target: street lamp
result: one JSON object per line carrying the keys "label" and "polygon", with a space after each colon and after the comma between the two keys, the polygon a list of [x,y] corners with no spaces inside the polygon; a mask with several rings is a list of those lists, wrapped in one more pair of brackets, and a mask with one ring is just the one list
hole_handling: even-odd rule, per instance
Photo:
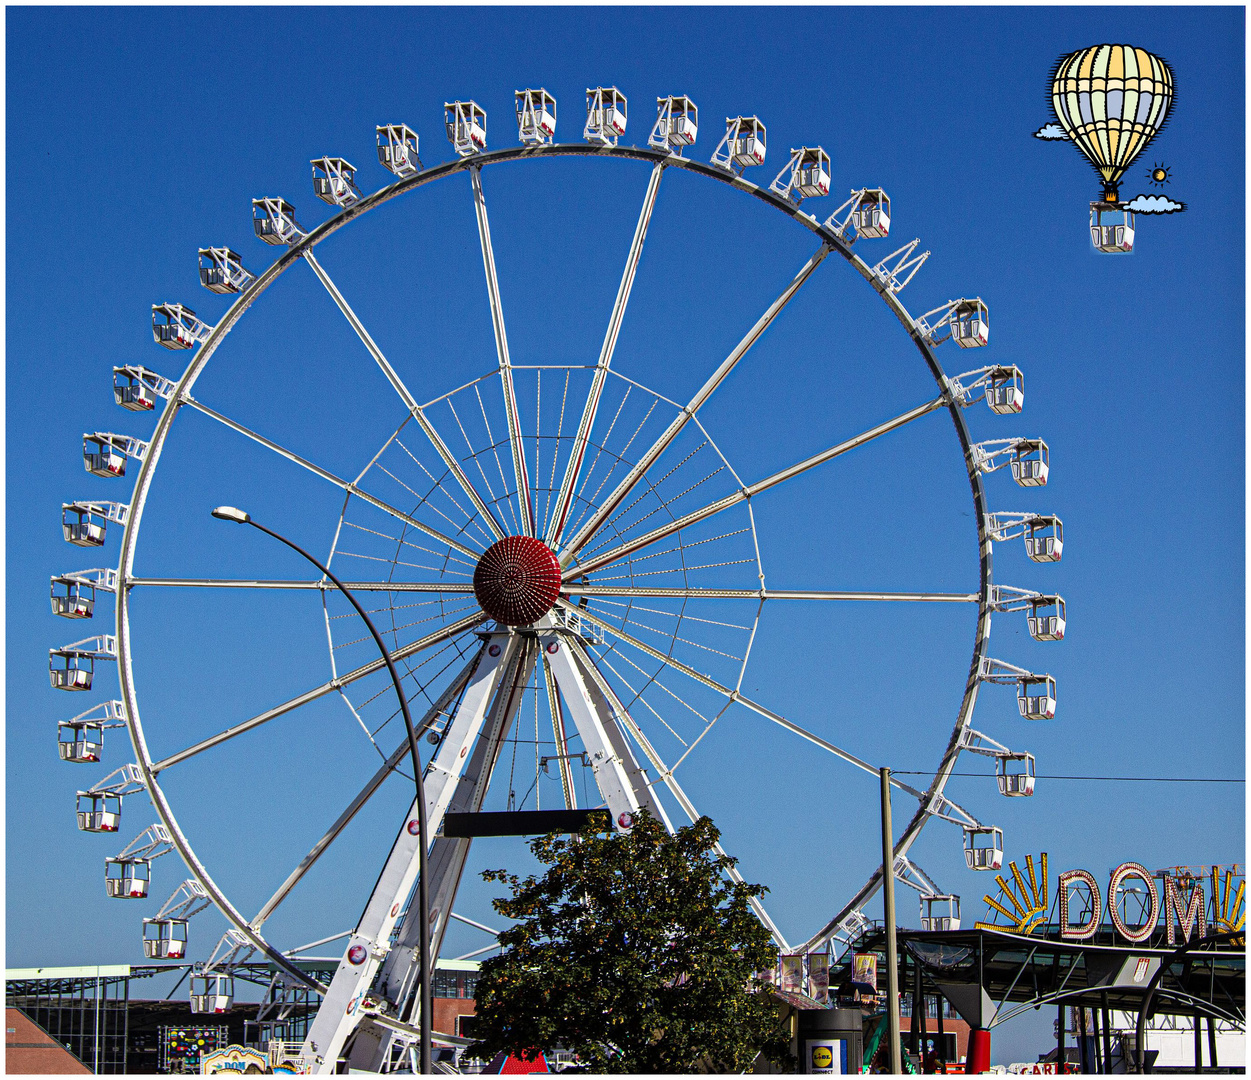
{"label": "street lamp", "polygon": [[222,506],[211,510],[212,517],[241,524],[248,524],[280,541],[304,557],[329,579],[352,605],[365,623],[379,648],[391,677],[398,697],[407,732],[416,785],[419,829],[419,864],[418,897],[420,920],[420,1035],[421,1045],[420,1068],[422,1075],[431,1073],[431,1009],[429,901],[428,897],[426,804],[423,779],[416,737],[406,699],[391,655],[371,620],[355,597],[330,570],[312,555],[284,536],[256,522],[245,512],[234,507]]}

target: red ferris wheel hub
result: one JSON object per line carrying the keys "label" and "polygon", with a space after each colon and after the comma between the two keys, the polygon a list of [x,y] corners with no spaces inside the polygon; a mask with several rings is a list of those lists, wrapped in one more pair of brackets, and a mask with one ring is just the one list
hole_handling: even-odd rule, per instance
{"label": "red ferris wheel hub", "polygon": [[548,546],[536,538],[525,536],[508,536],[492,545],[480,558],[474,573],[473,584],[476,599],[486,614],[498,623],[513,626],[531,624],[552,609],[558,597],[561,583],[561,569],[557,557]]}

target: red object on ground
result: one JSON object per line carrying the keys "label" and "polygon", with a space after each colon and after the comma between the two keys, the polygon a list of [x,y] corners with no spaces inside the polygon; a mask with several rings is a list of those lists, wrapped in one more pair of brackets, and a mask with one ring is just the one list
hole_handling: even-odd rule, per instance
{"label": "red object on ground", "polygon": [[549,611],[558,599],[561,581],[561,569],[556,555],[541,540],[526,536],[509,536],[495,543],[482,555],[474,572],[473,583],[475,597],[485,613],[497,622],[511,626],[525,625],[533,622]]}
{"label": "red object on ground", "polygon": [[966,1072],[971,1073],[983,1073],[990,1069],[991,1043],[990,1030],[975,1028],[970,1031]]}
{"label": "red object on ground", "polygon": [[483,1074],[511,1074],[515,1075],[524,1074],[549,1073],[550,1069],[542,1053],[535,1048],[536,1057],[534,1061],[527,1061],[515,1054],[500,1052],[483,1070]]}

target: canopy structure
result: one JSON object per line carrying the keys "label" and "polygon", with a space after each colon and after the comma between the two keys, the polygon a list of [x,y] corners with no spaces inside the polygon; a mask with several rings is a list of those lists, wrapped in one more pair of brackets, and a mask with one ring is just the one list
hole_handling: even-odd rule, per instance
{"label": "canopy structure", "polygon": [[[1167,965],[1152,1002],[1152,1014],[1208,1017],[1240,1024],[1245,1022],[1245,949],[1225,943],[1195,948],[1180,957],[1174,947],[1154,948],[1126,944],[1105,927],[1090,942],[1061,941],[1058,923],[1045,923],[1030,935],[987,929],[939,931],[898,930],[899,987],[912,988],[919,970],[925,993],[941,992],[972,1027],[990,1029],[1025,1011],[1051,1003],[1137,1014],[1160,965]],[[885,931],[875,925],[847,950],[842,964],[830,972],[830,989],[851,984],[855,953],[878,953],[880,968],[885,964]]]}

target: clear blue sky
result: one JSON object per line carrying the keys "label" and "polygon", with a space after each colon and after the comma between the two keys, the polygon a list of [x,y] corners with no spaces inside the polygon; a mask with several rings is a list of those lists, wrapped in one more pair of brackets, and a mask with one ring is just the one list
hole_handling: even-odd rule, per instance
{"label": "clear blue sky", "polygon": [[[452,157],[442,130],[442,102],[471,96],[487,109],[490,146],[513,145],[513,90],[542,84],[558,99],[558,139],[580,138],[585,86],[617,84],[630,99],[629,143],[643,144],[658,94],[689,93],[701,110],[695,157],[707,161],[729,115],[757,113],[769,126],[768,182],[791,146],[823,144],[833,160],[833,196],[805,205],[824,218],[851,187],[884,185],[893,201],[892,239],[857,246],[875,259],[915,236],[934,254],[901,297],[915,315],[959,295],[981,295],[992,312],[989,349],[938,351],[949,374],[993,362],[1019,364],[1027,377],[1024,415],[997,419],[979,404],[966,415],[975,439],[1042,435],[1052,448],[1052,483],[1024,492],[1002,472],[985,480],[992,509],[1058,512],[1068,541],[1060,566],[1030,564],[1018,541],[996,546],[996,582],[1063,593],[1069,604],[1069,637],[1057,646],[1030,641],[1021,616],[997,616],[990,655],[1057,676],[1060,706],[1054,722],[1024,725],[1006,688],[985,688],[974,726],[1036,755],[1040,775],[1244,776],[1244,16],[1242,8],[142,9],[14,8],[7,12],[8,531],[7,964],[126,963],[140,958],[140,925],[185,875],[170,855],[155,864],[152,902],[128,904],[104,898],[101,861],[150,821],[143,795],[129,799],[119,840],[76,832],[73,793],[129,758],[124,734],[112,733],[102,767],[61,765],[54,752],[56,722],[115,694],[109,667],[88,696],[49,690],[46,649],[113,628],[109,597],[92,623],[54,619],[46,601],[50,574],[116,563],[117,537],[96,553],[60,540],[59,505],[74,498],[127,499],[130,485],[84,474],[79,443],[84,430],[149,435],[152,421],[112,405],[110,366],[136,362],[175,377],[184,358],[152,344],[149,305],[179,300],[213,323],[228,304],[197,287],[196,247],[229,244],[257,272],[277,253],[251,237],[249,199],[282,194],[307,226],[328,216],[310,191],[309,158],[345,155],[368,192],[390,180],[374,159],[373,126],[403,120],[418,131],[426,165]],[[977,586],[971,503],[949,418],[941,412],[758,501],[757,526],[771,586],[966,591]],[[743,690],[877,764],[920,771],[936,764],[963,689],[972,637],[972,609],[767,606]],[[934,386],[900,328],[843,261],[831,258],[752,353],[704,420],[743,479],[751,481],[926,400]],[[679,774],[696,803],[717,821],[746,878],[771,885],[770,909],[793,941],[814,932],[876,864],[876,783],[746,713],[732,712]],[[688,175],[666,176],[615,363],[620,371],[680,401],[691,394],[813,250],[806,230]],[[593,362],[646,182],[645,165],[576,163],[500,167],[485,174],[515,361]],[[462,174],[382,209],[318,248],[320,257],[422,401],[490,370],[495,361],[467,177]],[[373,753],[342,703],[328,698],[169,777],[177,814],[216,876],[246,909],[265,897],[363,781]],[[197,388],[205,400],[342,475],[361,470],[403,413],[307,267],[295,266],[244,319]],[[136,675],[150,738],[171,751],[327,678],[325,627],[312,595],[163,592],[136,602]],[[330,550],[342,496],[201,417],[183,412],[157,474],[136,565],[139,574],[299,577],[287,552],[207,518],[211,505],[241,504],[323,556]],[[1048,850],[1054,868],[1242,862],[1246,844],[1241,785],[1040,782],[1033,800],[1002,800],[987,778],[957,778],[950,795],[1005,832],[1008,858]],[[1147,168],[1164,162],[1185,214],[1140,218],[1137,248],[1127,259],[1094,254],[1085,226],[1098,178],[1072,146],[1030,137],[1051,119],[1048,74],[1058,55],[1104,41],[1134,43],[1169,60],[1178,86],[1172,121],[1124,179],[1125,197],[1148,191]],[[284,948],[347,928],[357,917],[408,794],[396,780],[270,927]],[[913,853],[979,919],[986,878],[963,870],[958,829],[934,822]],[[1050,1022],[999,1037],[995,1060],[1029,1060],[1050,1041]],[[469,868],[529,865],[519,841],[480,842]],[[458,909],[491,923],[490,891],[467,874]],[[191,956],[204,958],[224,927],[214,912],[193,923]],[[484,942],[457,931],[451,955]]]}

